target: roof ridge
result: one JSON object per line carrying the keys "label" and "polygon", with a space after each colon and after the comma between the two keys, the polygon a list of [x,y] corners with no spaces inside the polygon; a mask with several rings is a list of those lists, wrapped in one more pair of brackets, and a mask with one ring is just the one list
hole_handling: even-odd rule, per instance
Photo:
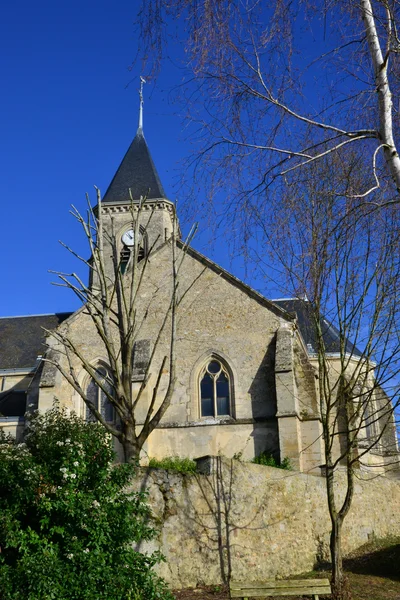
{"label": "roof ridge", "polygon": [[32,317],[49,316],[57,315],[70,314],[76,311],[56,311],[58,312],[46,313],[33,314],[23,315],[16,315],[4,316],[0,316],[0,319],[28,318]]}
{"label": "roof ridge", "polygon": [[286,301],[297,300],[305,302],[309,301],[304,299],[305,298],[291,297],[285,297],[281,298],[271,299],[272,302]]}

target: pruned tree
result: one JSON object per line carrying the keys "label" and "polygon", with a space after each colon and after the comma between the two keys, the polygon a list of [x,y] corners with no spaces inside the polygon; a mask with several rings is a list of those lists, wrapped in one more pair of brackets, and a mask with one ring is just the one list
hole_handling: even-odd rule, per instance
{"label": "pruned tree", "polygon": [[[369,170],[367,179],[360,182],[358,188],[349,190],[349,195],[367,198],[375,190],[389,183],[397,203],[400,186],[400,160],[398,152],[398,126],[396,117],[399,101],[399,0],[365,0],[328,3],[278,0],[266,3],[232,0],[225,2],[174,0],[142,0],[138,17],[140,46],[139,51],[143,61],[143,70],[156,75],[175,30],[185,45],[184,76],[177,87],[187,108],[189,121],[197,125],[197,137],[191,163],[193,175],[205,184],[210,194],[216,194],[223,187],[229,206],[244,206],[249,197],[262,196],[276,181],[341,148],[350,147],[363,154]],[[176,19],[180,19],[181,27],[175,27]]]}
{"label": "pruned tree", "polygon": [[[127,258],[120,253],[112,219],[110,232],[103,225],[101,195],[97,189],[97,207],[93,210],[88,198],[88,209],[86,218],[73,206],[71,212],[81,225],[92,257],[87,260],[63,244],[90,272],[89,283],[85,283],[77,273],[56,272],[60,281],[55,284],[71,290],[83,304],[83,313],[90,318],[93,334],[100,342],[107,360],[107,369],[101,369],[88,349],[79,344],[67,324],[47,333],[52,341],[44,361],[54,365],[85,403],[89,415],[99,421],[122,445],[126,462],[137,459],[148,437],[157,426],[170,405],[175,383],[175,350],[178,306],[191,286],[183,293],[178,292],[179,273],[185,257],[185,244],[178,256],[176,252],[177,227],[175,213],[173,231],[170,239],[165,242],[169,255],[165,285],[148,286],[148,271],[156,246],[161,247],[157,239],[144,255],[139,242],[153,215],[153,210],[146,211],[146,221],[143,229],[142,210],[146,203],[145,197],[131,206],[131,228],[134,232],[134,243]],[[138,341],[161,292],[163,295],[162,310],[158,308],[156,324],[142,369],[139,386],[133,386],[135,363],[134,359]],[[81,375],[82,369],[101,393],[103,406],[96,405],[90,393],[90,386],[84,385]],[[145,391],[149,400],[143,416],[143,404]],[[188,241],[192,238],[195,228],[192,228]],[[140,403],[142,417],[138,417]]]}
{"label": "pruned tree", "polygon": [[[400,276],[399,215],[395,206],[377,207],[365,203],[363,198],[349,198],[348,190],[359,184],[364,176],[362,157],[344,152],[332,154],[319,164],[315,163],[289,181],[257,214],[258,231],[269,251],[263,256],[259,249],[255,258],[267,269],[272,261],[281,274],[281,284],[299,299],[297,303],[309,324],[309,355],[318,379],[319,412],[325,455],[324,473],[326,478],[327,500],[332,527],[330,542],[334,598],[345,598],[345,590],[341,547],[343,523],[351,508],[356,478],[400,471],[396,422],[400,400],[400,358],[399,313]],[[338,195],[339,174],[341,178],[341,196]]]}

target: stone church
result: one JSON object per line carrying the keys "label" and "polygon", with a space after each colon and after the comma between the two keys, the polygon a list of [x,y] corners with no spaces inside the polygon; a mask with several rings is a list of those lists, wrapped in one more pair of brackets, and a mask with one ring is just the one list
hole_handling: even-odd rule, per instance
{"label": "stone church", "polygon": [[[143,379],[143,369],[169,302],[171,271],[171,247],[180,261],[179,284],[183,298],[177,316],[176,345],[176,380],[170,405],[157,428],[153,431],[144,448],[143,456],[160,458],[166,456],[197,457],[220,454],[249,460],[265,451],[281,459],[288,456],[294,468],[319,475],[324,462],[321,421],[319,414],[313,332],[310,326],[306,301],[298,299],[269,300],[179,239],[179,228],[174,230],[175,206],[167,198],[149,151],[141,125],[122,161],[99,207],[104,228],[109,231],[112,223],[118,243],[122,270],[132,268],[129,262],[133,239],[131,210],[137,210],[140,197],[145,195],[147,199],[140,214],[140,255],[142,259],[151,251],[145,274],[146,279],[141,297],[142,311],[146,316],[138,334],[132,386],[140,386]],[[87,419],[88,411],[80,396],[54,368],[42,359],[57,348],[53,338],[45,336],[44,330],[68,330],[70,336],[95,367],[107,371],[107,353],[84,306],[74,313],[53,314],[0,318],[0,427],[18,436],[23,434],[26,407],[47,410],[56,400]],[[398,453],[396,430],[393,423],[375,449],[363,459],[382,472]],[[86,386],[94,402],[112,419],[112,411],[102,399],[100,392],[77,362],[74,366],[82,386]],[[338,358],[339,340],[337,330],[328,323],[325,332],[325,343],[333,365]],[[138,421],[145,419],[147,398],[138,409]],[[165,338],[160,343],[160,353],[168,342]],[[357,361],[357,352],[353,349],[351,361]],[[378,421],[372,424],[376,431],[380,426]],[[114,276],[109,262],[109,277]]]}

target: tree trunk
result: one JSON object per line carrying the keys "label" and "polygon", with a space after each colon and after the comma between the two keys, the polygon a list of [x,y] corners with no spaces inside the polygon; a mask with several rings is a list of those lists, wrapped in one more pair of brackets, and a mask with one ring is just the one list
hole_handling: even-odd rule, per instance
{"label": "tree trunk", "polygon": [[332,519],[332,526],[330,538],[330,548],[332,567],[332,577],[331,581],[332,593],[332,598],[335,600],[347,600],[351,598],[347,585],[347,582],[343,572],[342,547],[342,526],[343,522],[341,518],[337,517],[336,519]]}
{"label": "tree trunk", "polygon": [[136,462],[139,460],[140,450],[136,445],[130,442],[125,441],[123,444],[124,457],[124,461],[125,463]]}
{"label": "tree trunk", "polygon": [[124,462],[127,463],[134,462],[138,462],[141,450],[141,446],[139,445],[137,437],[131,432],[131,428],[128,426],[123,437],[121,441],[123,447],[124,457]]}
{"label": "tree trunk", "polygon": [[375,17],[371,2],[370,0],[361,0],[360,6],[362,15],[365,25],[365,30],[373,67],[374,71],[379,113],[379,130],[380,140],[383,146],[384,155],[393,179],[396,185],[398,191],[400,191],[400,159],[393,136],[393,107],[392,96],[389,83],[388,67],[389,53],[384,56],[382,50],[380,41],[375,22]]}
{"label": "tree trunk", "polygon": [[332,564],[332,587],[334,590],[334,598],[340,598],[340,593],[343,576],[341,544],[341,525],[337,519],[332,524],[332,528],[330,538],[330,548]]}

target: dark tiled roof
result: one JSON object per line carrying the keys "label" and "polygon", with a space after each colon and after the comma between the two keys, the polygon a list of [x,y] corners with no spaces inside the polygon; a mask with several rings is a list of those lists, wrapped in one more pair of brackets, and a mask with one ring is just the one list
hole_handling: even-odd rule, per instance
{"label": "dark tiled roof", "polygon": [[0,393],[0,417],[24,416],[26,409],[26,400],[27,398],[26,391],[19,391],[10,389],[4,392]]}
{"label": "dark tiled roof", "polygon": [[73,313],[59,313],[55,314],[0,318],[0,369],[16,369],[34,367],[38,355],[43,355],[45,350],[44,344],[45,334],[42,327],[52,330]]}
{"label": "dark tiled roof", "polygon": [[122,161],[103,198],[104,203],[125,201],[124,202],[130,201],[129,190],[130,188],[133,199],[138,200],[141,195],[145,196],[149,199],[160,198],[166,198],[164,190],[152,159],[146,141],[140,128],[137,133]]}
{"label": "dark tiled roof", "polygon": [[[305,342],[309,347],[310,352],[316,352],[317,346],[315,331],[312,323],[311,304],[305,300],[295,299],[283,299],[281,300],[272,300],[275,304],[290,313],[295,313],[297,317],[298,326]],[[340,337],[339,332],[335,326],[330,323],[322,316],[321,320],[322,330],[326,351],[330,353],[336,353],[340,352]],[[346,351],[350,354],[357,356],[361,356],[361,352],[348,340],[346,343]]]}

